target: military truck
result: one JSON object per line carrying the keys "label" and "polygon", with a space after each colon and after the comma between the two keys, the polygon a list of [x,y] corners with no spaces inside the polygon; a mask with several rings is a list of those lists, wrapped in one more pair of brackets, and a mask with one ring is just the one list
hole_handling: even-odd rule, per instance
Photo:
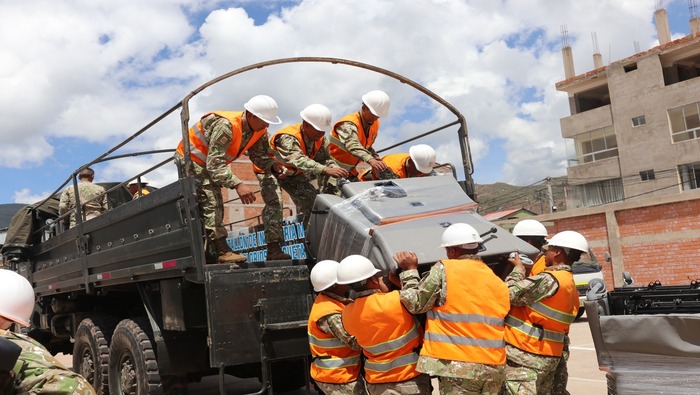
{"label": "military truck", "polygon": [[[225,375],[260,378],[260,393],[296,388],[308,383],[307,316],[314,298],[308,278],[310,267],[319,259],[339,259],[353,252],[371,257],[382,271],[392,270],[391,256],[396,250],[416,250],[423,268],[443,257],[438,245],[442,230],[454,222],[469,222],[482,232],[486,242],[481,256],[496,269],[504,264],[507,253],[517,249],[529,254],[532,247],[480,217],[474,210],[472,172],[464,117],[448,103],[420,85],[400,75],[373,66],[337,58],[291,58],[259,63],[227,73],[197,88],[176,105],[130,137],[95,160],[77,169],[49,198],[23,209],[13,220],[2,252],[6,264],[30,280],[38,297],[28,333],[53,352],[73,355],[73,369],[87,378],[101,394],[137,394],[187,393],[187,383],[218,373],[220,393],[224,393]],[[239,269],[227,264],[214,264],[205,239],[187,152],[183,175],[173,182],[133,201],[125,186],[130,182],[167,166],[175,170],[171,157],[120,182],[106,184],[110,210],[91,220],[82,221],[80,201],[76,206],[77,226],[68,229],[57,209],[58,197],[64,186],[77,189],[76,176],[82,168],[107,161],[127,159],[140,155],[169,154],[174,150],[115,153],[179,108],[182,139],[188,139],[190,99],[209,86],[239,74],[269,66],[302,62],[328,63],[331,68],[339,64],[377,72],[414,87],[455,114],[457,120],[417,137],[456,127],[464,161],[465,181],[458,183],[453,165],[451,174],[385,182],[348,183],[342,187],[343,196],[319,195],[311,215],[311,223],[303,242],[305,258],[286,261],[250,260]],[[229,243],[235,245],[240,232],[231,230]]]}
{"label": "military truck", "polygon": [[585,305],[600,370],[607,372],[608,394],[697,394],[700,387],[700,313],[700,279],[695,279],[684,285],[664,286],[658,280],[642,286],[634,286],[630,273],[623,273],[623,286],[608,291],[603,280],[591,280]]}

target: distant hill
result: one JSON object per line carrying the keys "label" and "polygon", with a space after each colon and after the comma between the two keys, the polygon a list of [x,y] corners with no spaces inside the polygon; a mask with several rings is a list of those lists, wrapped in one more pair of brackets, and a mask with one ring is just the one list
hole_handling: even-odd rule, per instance
{"label": "distant hill", "polygon": [[[479,205],[479,213],[483,215],[494,212],[515,209],[524,208],[538,214],[549,213],[549,208],[547,186],[545,182],[529,186],[518,186],[500,182],[492,184],[476,184],[475,188]],[[551,179],[553,201],[559,212],[566,209],[565,192],[564,192],[567,181],[567,177],[560,177]]]}
{"label": "distant hill", "polygon": [[12,218],[21,208],[27,206],[24,204],[0,204],[0,229],[8,227],[10,222]]}

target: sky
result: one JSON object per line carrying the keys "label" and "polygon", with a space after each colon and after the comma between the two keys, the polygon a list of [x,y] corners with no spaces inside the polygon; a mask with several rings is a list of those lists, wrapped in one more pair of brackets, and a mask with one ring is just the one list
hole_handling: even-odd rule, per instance
{"label": "sky", "polygon": [[[566,175],[566,154],[558,120],[569,115],[567,94],[556,91],[555,84],[565,78],[561,53],[561,28],[565,25],[573,52],[576,75],[593,69],[593,31],[605,64],[633,55],[636,41],[642,51],[658,45],[653,16],[656,0],[246,0],[0,0],[0,109],[4,124],[0,131],[0,203],[33,203],[60,189],[75,170],[113,148],[177,104],[194,89],[223,74],[259,62],[298,56],[342,58],[383,68],[420,83],[455,107],[467,120],[476,184],[503,182],[525,186],[548,177]],[[384,119],[375,148],[380,149],[456,119],[418,91],[387,77],[349,66],[326,64],[285,64],[237,75],[199,93],[189,103],[190,120],[213,110],[241,110],[245,101],[256,94],[268,94],[278,102],[283,125],[300,123],[298,112],[308,104],[321,103],[330,108],[335,119],[358,109],[362,93],[378,88],[392,96],[391,114]],[[179,108],[113,154],[172,149],[182,139]],[[122,181],[171,156],[163,153],[95,164],[96,182]],[[462,163],[455,128],[414,141],[435,147],[438,163]],[[673,40],[689,34],[688,0],[665,0]],[[152,186],[163,186],[177,179],[173,166],[165,165],[149,177]],[[385,153],[407,151],[410,142]]]}

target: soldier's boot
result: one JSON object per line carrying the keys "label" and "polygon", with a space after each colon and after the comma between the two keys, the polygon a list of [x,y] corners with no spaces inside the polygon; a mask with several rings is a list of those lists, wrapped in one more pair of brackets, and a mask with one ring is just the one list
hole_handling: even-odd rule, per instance
{"label": "soldier's boot", "polygon": [[267,248],[267,260],[291,260],[291,256],[283,252],[281,248],[280,243],[268,243]]}
{"label": "soldier's boot", "polygon": [[214,243],[217,255],[217,263],[233,264],[233,268],[241,268],[235,263],[241,263],[246,261],[246,257],[233,252],[226,241],[225,237],[214,240]]}

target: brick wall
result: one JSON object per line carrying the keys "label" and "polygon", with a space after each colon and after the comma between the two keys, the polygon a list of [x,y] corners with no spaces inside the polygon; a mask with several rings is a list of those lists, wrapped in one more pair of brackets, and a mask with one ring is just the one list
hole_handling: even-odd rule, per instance
{"label": "brick wall", "polygon": [[[700,189],[675,195],[611,204],[597,207],[569,210],[564,212],[542,215],[533,218],[543,222],[551,235],[564,230],[574,230],[583,234],[588,240],[591,248],[604,269],[604,276],[609,288],[622,285],[622,275],[624,271],[630,272],[636,286],[641,286],[658,280],[665,285],[682,285],[689,284],[691,280],[700,279],[700,267],[697,263],[700,259]],[[516,221],[505,221],[500,225],[511,227]],[[611,263],[604,263],[606,251],[611,257]]]}

